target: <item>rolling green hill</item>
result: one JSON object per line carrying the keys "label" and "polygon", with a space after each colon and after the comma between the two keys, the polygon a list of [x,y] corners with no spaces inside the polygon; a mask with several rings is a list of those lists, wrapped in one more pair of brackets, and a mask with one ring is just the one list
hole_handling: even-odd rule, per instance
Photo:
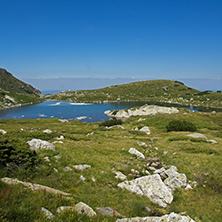
{"label": "rolling green hill", "polygon": [[125,101],[155,101],[162,102],[175,103],[198,106],[203,106],[222,107],[222,95],[221,91],[216,92],[208,91],[203,92],[189,87],[178,81],[166,80],[149,80],[147,81],[143,81],[120,85],[115,85],[99,89],[93,90],[87,90],[71,91],[61,92],[57,94],[50,95],[46,95],[44,99],[62,100],[80,102],[102,102]]}
{"label": "rolling green hill", "polygon": [[40,100],[41,92],[30,85],[25,83],[20,80],[16,78],[10,73],[7,70],[0,68],[0,108],[9,108],[22,105],[23,104],[29,104],[37,102]]}

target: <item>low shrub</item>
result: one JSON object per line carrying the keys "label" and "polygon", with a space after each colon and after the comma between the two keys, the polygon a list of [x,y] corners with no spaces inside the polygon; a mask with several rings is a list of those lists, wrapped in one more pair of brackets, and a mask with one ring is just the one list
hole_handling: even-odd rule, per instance
{"label": "low shrub", "polygon": [[197,130],[196,126],[192,123],[188,121],[175,120],[171,120],[173,121],[170,121],[166,127],[166,128],[168,132],[173,131],[189,131],[193,132]]}
{"label": "low shrub", "polygon": [[24,169],[35,167],[39,161],[39,160],[35,151],[31,151],[28,144],[22,141],[15,139],[0,137],[0,166],[3,168],[7,167],[8,168],[13,169],[26,168]]}
{"label": "low shrub", "polygon": [[107,126],[108,127],[116,125],[121,125],[122,124],[122,120],[118,119],[114,119],[116,118],[109,120],[108,120],[100,123],[99,126]]}

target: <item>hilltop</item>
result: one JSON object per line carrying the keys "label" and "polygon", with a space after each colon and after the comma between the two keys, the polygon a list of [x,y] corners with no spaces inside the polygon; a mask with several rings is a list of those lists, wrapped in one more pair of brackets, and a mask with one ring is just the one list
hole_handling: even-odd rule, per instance
{"label": "hilltop", "polygon": [[142,81],[119,85],[114,85],[99,89],[93,90],[64,91],[57,94],[50,95],[46,95],[43,99],[50,100],[58,100],[78,102],[107,102],[130,101],[146,101],[165,102],[175,104],[181,104],[195,106],[203,106],[222,107],[222,95],[221,91],[214,92],[210,91],[200,91],[185,85],[182,82],[170,80],[148,80],[146,81]]}
{"label": "hilltop", "polygon": [[41,94],[41,92],[30,85],[25,83],[22,81],[16,78],[10,73],[7,70],[0,68],[0,108],[9,108],[22,105],[23,104],[31,104],[39,101]]}

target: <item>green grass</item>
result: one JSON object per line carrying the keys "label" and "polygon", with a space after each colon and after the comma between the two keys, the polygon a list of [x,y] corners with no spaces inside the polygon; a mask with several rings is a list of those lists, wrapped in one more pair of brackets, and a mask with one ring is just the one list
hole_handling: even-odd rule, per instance
{"label": "green grass", "polygon": [[[210,92],[212,91],[202,92],[197,90],[186,86],[184,84],[177,81],[167,80],[150,80],[146,81],[135,82],[121,85],[115,85],[99,89],[93,90],[83,90],[75,91],[61,92],[57,94],[49,95],[45,96],[45,99],[61,100],[81,102],[97,102],[110,101],[108,102],[117,101],[137,101],[162,102],[167,102],[177,104],[182,104],[194,106],[203,106],[222,107],[222,92]],[[168,90],[163,90],[164,86],[168,86]]]}
{"label": "green grass", "polygon": [[[0,181],[0,221],[47,221],[40,213],[41,207],[45,207],[58,217],[55,221],[113,221],[113,217],[106,217],[99,214],[93,219],[71,212],[60,215],[56,214],[56,208],[63,205],[73,206],[80,201],[84,202],[93,208],[100,207],[111,207],[127,217],[139,216],[158,215],[169,212],[185,212],[196,221],[217,221],[222,215],[221,209],[222,201],[222,151],[221,147],[222,141],[221,133],[222,129],[222,113],[195,113],[181,109],[178,114],[171,115],[163,114],[155,116],[147,116],[144,121],[138,122],[138,116],[122,123],[126,129],[119,129],[115,127],[107,130],[98,123],[84,123],[72,120],[67,123],[60,123],[58,119],[30,120],[0,120],[0,128],[7,131],[7,136],[25,142],[33,138],[39,138],[52,142],[62,134],[65,138],[62,144],[56,144],[56,151],[41,150],[36,153],[41,161],[37,168],[27,171],[20,169],[16,171],[8,171],[1,167],[0,174],[1,178],[7,176],[29,182],[38,183],[73,194],[71,199],[65,199],[58,196],[39,191],[34,192],[19,185],[7,185]],[[174,194],[174,202],[165,210],[152,203],[148,199],[118,188],[117,185],[120,181],[116,179],[113,170],[121,171],[132,180],[131,169],[137,170],[142,177],[147,162],[136,158],[127,152],[132,146],[145,154],[146,158],[153,157],[159,157],[162,164],[167,166],[176,165],[180,173],[185,173],[190,181],[198,181],[198,186],[192,190],[186,191],[182,189],[177,189]],[[167,132],[166,127],[168,123],[175,119],[190,121],[197,127],[197,132],[202,133],[209,139],[217,140],[217,144],[208,143],[203,139],[195,139],[185,136],[191,132]],[[151,136],[141,132],[131,131],[134,127],[150,126]],[[90,164],[91,168],[81,171],[73,169],[75,164]],[[158,150],[151,148],[152,143],[150,138],[159,137],[154,142]],[[46,129],[51,129],[53,133],[49,134],[42,133]],[[73,171],[63,171],[66,166],[72,167]],[[147,146],[138,146],[137,142],[145,142]],[[43,160],[47,155],[50,159],[50,163]],[[60,159],[53,158],[58,154],[62,155]],[[85,177],[85,182],[80,179],[81,175]],[[145,210],[146,206],[150,208],[151,212]],[[57,168],[58,174],[52,169]],[[91,132],[95,134],[86,136]],[[96,181],[92,181],[93,176]]]}

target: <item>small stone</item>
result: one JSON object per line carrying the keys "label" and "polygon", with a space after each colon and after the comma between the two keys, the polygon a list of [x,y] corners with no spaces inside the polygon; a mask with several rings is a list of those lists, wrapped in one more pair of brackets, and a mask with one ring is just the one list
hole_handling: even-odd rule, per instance
{"label": "small stone", "polygon": [[65,171],[73,171],[71,170],[73,169],[68,166],[62,169]]}
{"label": "small stone", "polygon": [[4,134],[3,135],[7,133],[8,132],[2,129],[0,129],[0,133]]}
{"label": "small stone", "polygon": [[47,156],[43,158],[45,159],[44,160],[48,162],[50,162],[50,160],[48,156]]}
{"label": "small stone", "polygon": [[73,167],[77,170],[83,170],[89,168],[91,168],[91,166],[86,164],[82,165],[74,165]]}
{"label": "small stone", "polygon": [[80,178],[83,182],[84,181],[87,179],[85,177],[81,175]]}
{"label": "small stone", "polygon": [[54,218],[55,216],[48,210],[46,208],[42,207],[41,210],[42,214],[47,218],[50,220]]}
{"label": "small stone", "polygon": [[47,133],[49,134],[53,132],[49,129],[47,129],[42,132]]}
{"label": "small stone", "polygon": [[82,202],[79,202],[79,203],[75,205],[75,210],[80,214],[84,213],[88,216],[91,217],[96,215],[96,212],[90,207],[86,204]]}
{"label": "small stone", "polygon": [[145,159],[145,156],[140,152],[136,149],[134,148],[130,148],[128,152],[135,155],[140,158]]}
{"label": "small stone", "polygon": [[70,211],[74,211],[75,209],[75,207],[69,206],[62,206],[58,207],[56,211],[57,213],[61,213],[61,212],[69,210]]}

